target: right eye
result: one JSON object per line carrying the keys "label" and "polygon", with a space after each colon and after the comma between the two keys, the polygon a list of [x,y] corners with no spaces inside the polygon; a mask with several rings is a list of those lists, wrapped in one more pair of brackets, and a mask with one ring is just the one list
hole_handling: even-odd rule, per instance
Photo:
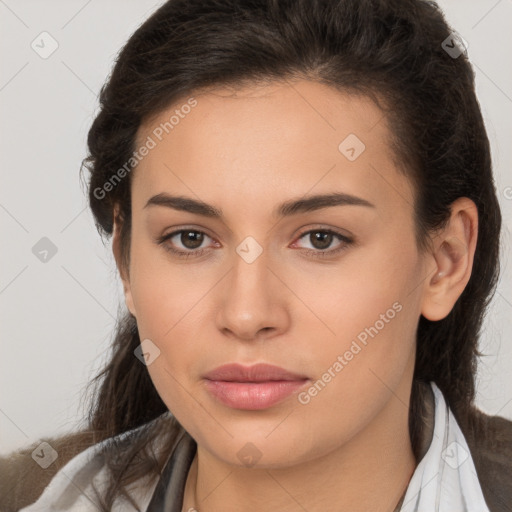
{"label": "right eye", "polygon": [[[177,256],[182,258],[195,257],[202,255],[208,249],[207,247],[199,248],[206,238],[212,239],[207,234],[201,231],[193,229],[181,229],[165,235],[158,239],[158,244],[163,245],[164,249]],[[182,248],[175,248],[181,244]],[[169,240],[173,243],[168,243]]]}

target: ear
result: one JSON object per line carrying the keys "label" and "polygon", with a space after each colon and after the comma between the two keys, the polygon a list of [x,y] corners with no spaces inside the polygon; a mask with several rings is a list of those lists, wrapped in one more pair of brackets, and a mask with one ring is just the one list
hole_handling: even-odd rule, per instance
{"label": "ear", "polygon": [[443,319],[449,314],[468,283],[471,276],[477,241],[478,227],[478,210],[474,202],[467,198],[459,198],[451,206],[451,215],[447,224],[432,240],[433,251],[429,256],[428,266],[433,269],[434,273],[429,273],[430,277],[426,280],[421,312],[424,317],[432,321],[437,321]]}
{"label": "ear", "polygon": [[123,286],[125,301],[127,307],[131,314],[136,317],[136,312],[132,297],[129,273],[129,270],[125,266],[121,253],[121,230],[123,223],[117,203],[114,207],[114,216],[112,246],[112,250]]}

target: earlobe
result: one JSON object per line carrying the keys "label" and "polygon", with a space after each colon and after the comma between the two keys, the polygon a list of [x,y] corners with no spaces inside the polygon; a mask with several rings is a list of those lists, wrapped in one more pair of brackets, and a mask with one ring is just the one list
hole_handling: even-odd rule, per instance
{"label": "earlobe", "polygon": [[121,232],[122,222],[117,205],[116,205],[114,209],[113,234],[112,241],[112,249],[117,268],[123,285],[123,289],[126,305],[131,314],[136,317],[136,313],[133,301],[129,276],[129,273],[125,267],[121,252]]}
{"label": "earlobe", "polygon": [[433,269],[425,283],[424,294],[421,313],[426,318],[432,321],[437,321],[446,317],[451,311],[469,281],[472,271],[474,255],[476,248],[478,228],[478,211],[474,202],[467,198],[460,198],[451,205],[451,215],[445,227],[433,239],[433,251],[429,259],[429,264]]}

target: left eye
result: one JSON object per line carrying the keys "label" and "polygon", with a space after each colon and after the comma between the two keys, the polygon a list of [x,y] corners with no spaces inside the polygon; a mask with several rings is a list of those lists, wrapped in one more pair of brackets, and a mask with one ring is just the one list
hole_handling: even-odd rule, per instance
{"label": "left eye", "polygon": [[[329,253],[336,252],[348,244],[352,243],[352,240],[342,234],[329,230],[315,229],[317,230],[311,230],[302,234],[299,238],[299,240],[305,238],[312,244],[313,248],[306,247],[306,249]],[[337,238],[340,242],[337,248],[333,249],[329,249],[334,239]]]}

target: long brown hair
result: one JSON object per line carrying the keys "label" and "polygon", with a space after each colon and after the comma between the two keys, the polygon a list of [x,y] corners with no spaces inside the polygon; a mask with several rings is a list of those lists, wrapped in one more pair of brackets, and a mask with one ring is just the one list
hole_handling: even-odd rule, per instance
{"label": "long brown hair", "polygon": [[[478,240],[471,279],[449,316],[435,323],[420,316],[417,334],[417,353],[409,416],[410,438],[417,455],[421,411],[420,383],[434,381],[444,394],[459,423],[466,424],[474,402],[478,341],[483,317],[498,280],[501,216],[493,181],[490,148],[475,91],[473,70],[462,48],[458,55],[447,51],[445,41],[454,49],[452,30],[435,2],[422,0],[169,0],[138,28],[120,52],[112,72],[100,94],[100,108],[88,135],[88,154],[83,163],[89,174],[89,202],[101,237],[112,236],[114,208],[119,208],[123,265],[129,267],[131,216],[131,173],[118,173],[133,156],[137,131],[143,121],[198,90],[219,85],[237,86],[259,82],[304,78],[321,82],[343,91],[362,93],[379,99],[392,128],[396,159],[416,189],[415,211],[418,245],[425,247],[430,233],[447,221],[451,205],[458,197],[468,197],[476,203],[479,215]],[[135,318],[127,312],[118,319],[110,362],[95,380],[96,389],[90,409],[89,426],[98,442],[162,417],[140,430],[136,441],[121,453],[107,459],[114,475],[103,505],[107,511],[125,485],[151,472],[157,476],[169,452],[156,455],[148,449],[150,439],[165,432],[171,445],[181,427],[167,411],[144,366],[133,354],[140,342]],[[114,187],[104,187],[116,179]]]}

